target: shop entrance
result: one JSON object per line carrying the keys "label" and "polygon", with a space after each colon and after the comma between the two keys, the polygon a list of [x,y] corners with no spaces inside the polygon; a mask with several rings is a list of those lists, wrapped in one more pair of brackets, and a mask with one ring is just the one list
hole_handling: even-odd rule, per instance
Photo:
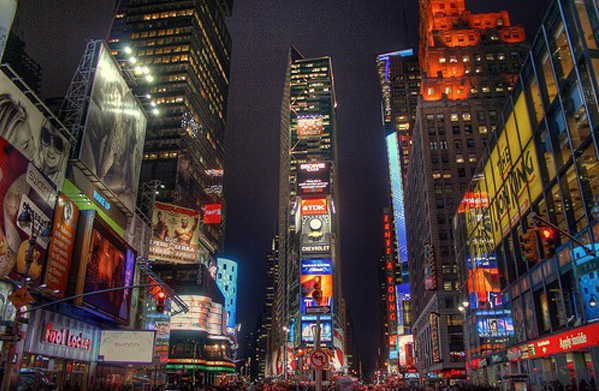
{"label": "shop entrance", "polygon": [[51,389],[58,391],[86,391],[88,372],[89,374],[89,363],[71,360],[55,358],[32,354],[25,354],[23,360],[18,383],[18,391],[33,391]]}

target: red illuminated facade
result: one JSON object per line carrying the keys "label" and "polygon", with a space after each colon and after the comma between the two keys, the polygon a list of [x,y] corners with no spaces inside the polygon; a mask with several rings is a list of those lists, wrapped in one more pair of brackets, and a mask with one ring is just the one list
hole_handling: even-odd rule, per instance
{"label": "red illuminated facade", "polygon": [[[502,109],[528,53],[525,31],[521,26],[513,26],[508,12],[499,10],[490,13],[474,14],[467,10],[464,0],[419,0],[421,14],[419,60],[422,72],[420,95],[417,106],[409,168],[404,188],[412,314],[417,367],[420,373],[437,373],[446,384],[452,379],[465,378],[465,352],[462,315],[458,308],[465,299],[459,291],[462,284],[453,244],[452,218],[460,206],[460,202],[483,151],[494,130]],[[431,252],[427,248],[435,249],[431,260]]]}

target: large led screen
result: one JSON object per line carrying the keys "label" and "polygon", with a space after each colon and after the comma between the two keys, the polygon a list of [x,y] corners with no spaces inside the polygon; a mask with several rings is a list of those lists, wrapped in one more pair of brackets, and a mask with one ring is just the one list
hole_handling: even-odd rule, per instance
{"label": "large led screen", "polygon": [[171,318],[170,331],[180,330],[205,332],[211,335],[226,335],[226,327],[224,307],[221,304],[213,302],[210,297],[198,295],[180,295],[180,298],[187,304],[189,312],[179,314]]}
{"label": "large led screen", "polygon": [[140,104],[122,76],[120,68],[105,46],[101,48],[96,69],[79,158],[117,197],[130,211],[134,211],[135,207],[147,120],[146,116]]}
{"label": "large led screen", "polygon": [[[315,337],[314,333],[316,329],[316,322],[301,322],[301,330],[302,342],[315,342]],[[324,321],[320,323],[320,342],[332,342],[332,327],[330,321]]]}
{"label": "large led screen", "polygon": [[306,308],[313,306],[328,306],[332,308],[333,302],[333,286],[332,265],[331,260],[326,260],[310,259],[308,260],[303,260],[301,264],[301,275],[300,279],[301,287],[301,313],[305,314]]}
{"label": "large led screen", "polygon": [[[131,286],[133,281],[135,258],[135,254],[129,246],[120,238],[96,218],[93,225],[88,256],[84,289],[85,293],[114,288]],[[87,296],[84,299],[85,304],[125,323],[129,320],[132,291],[128,289],[120,290]]]}
{"label": "large led screen", "polygon": [[60,189],[63,184],[70,148],[70,143],[53,126],[24,93],[19,90],[4,73],[0,72],[0,135],[16,148],[29,160],[51,181]]}
{"label": "large led screen", "polygon": [[32,285],[38,284],[41,278],[49,242],[40,235],[37,239],[32,254],[32,262],[28,270],[25,258],[30,245],[31,226],[18,221],[18,217],[27,210],[37,227],[41,222],[50,226],[53,210],[56,200],[56,191],[51,184],[20,151],[4,139],[0,137],[0,277],[10,277],[20,281],[26,271]]}
{"label": "large led screen", "polygon": [[154,207],[152,227],[152,238],[149,250],[149,257],[151,260],[165,263],[195,263],[199,262],[199,246],[200,234],[199,226],[201,217],[200,212],[170,204],[156,202]]}
{"label": "large led screen", "polygon": [[312,163],[307,163],[299,164],[297,171],[297,194],[303,197],[330,195],[330,178],[331,164],[327,162],[314,162]]}
{"label": "large led screen", "polygon": [[122,363],[152,363],[154,350],[154,345],[155,335],[154,331],[131,331],[109,330],[103,330],[98,355],[98,361]]}

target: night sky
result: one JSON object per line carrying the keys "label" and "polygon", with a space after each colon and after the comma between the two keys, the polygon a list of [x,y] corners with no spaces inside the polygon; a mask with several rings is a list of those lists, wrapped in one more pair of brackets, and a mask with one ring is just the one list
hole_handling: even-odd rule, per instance
{"label": "night sky", "polygon": [[[355,327],[366,370],[372,370],[377,348],[378,315],[377,263],[382,247],[382,210],[388,199],[384,140],[380,115],[380,91],[375,60],[377,54],[417,46],[418,19],[417,0],[236,0],[232,17],[227,21],[233,42],[226,148],[225,196],[227,201],[226,254],[240,263],[238,317],[244,334],[253,328],[264,303],[266,261],[277,218],[278,196],[279,116],[288,48],[292,43],[306,57],[332,56],[338,104],[338,143],[339,159],[341,250],[345,295]],[[15,30],[25,40],[28,53],[43,66],[42,97],[63,96],[84,50],[86,38],[102,38],[107,36],[115,0],[21,0]],[[466,0],[472,12],[509,10],[514,24],[524,24],[530,37],[535,35],[549,0]],[[409,23],[406,29],[403,17],[404,5]]]}

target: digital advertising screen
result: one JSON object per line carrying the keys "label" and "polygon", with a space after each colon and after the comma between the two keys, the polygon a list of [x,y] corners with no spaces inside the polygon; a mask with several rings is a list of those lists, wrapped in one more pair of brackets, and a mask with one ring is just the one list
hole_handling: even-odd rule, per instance
{"label": "digital advertising screen", "polygon": [[[93,225],[87,259],[84,289],[85,293],[119,287],[131,286],[133,282],[136,253],[116,234],[96,218]],[[123,322],[129,322],[131,298],[132,291],[126,289],[86,296],[83,300],[86,305]]]}
{"label": "digital advertising screen", "polygon": [[205,332],[211,335],[226,335],[226,317],[223,305],[216,303],[209,297],[198,295],[179,295],[187,305],[189,310],[187,313],[181,313],[171,318],[170,329],[172,331],[180,330]]}
{"label": "digital advertising screen", "polygon": [[153,359],[155,335],[155,331],[131,331],[109,330],[102,330],[101,340],[98,355],[98,361],[120,363],[152,363]]}
{"label": "digital advertising screen", "polygon": [[[311,343],[315,342],[315,337],[314,333],[316,329],[316,322],[301,322],[301,332],[302,342],[306,342]],[[332,327],[330,321],[323,321],[320,325],[320,342],[332,342]]]}
{"label": "digital advertising screen", "polygon": [[323,254],[322,256],[326,256],[325,254],[330,254],[331,248],[331,218],[328,213],[324,215],[310,215],[302,217],[301,230],[301,237],[300,241],[302,254]]}
{"label": "digital advertising screen", "polygon": [[300,279],[301,287],[301,313],[304,314],[307,307],[316,306],[330,306],[332,310],[333,300],[333,287],[332,264],[331,260],[310,259],[301,261],[301,275]]}
{"label": "digital advertising screen", "polygon": [[330,180],[331,164],[328,162],[317,162],[313,163],[307,163],[299,164],[297,171],[297,195],[304,197],[316,196],[316,197],[330,194]]}
{"label": "digital advertising screen", "polygon": [[[32,162],[39,171],[60,190],[63,184],[70,150],[70,144],[37,108],[31,100],[18,88],[12,82],[4,73],[0,72],[0,136],[22,153],[26,159]],[[1,5],[7,0],[0,0]],[[0,20],[4,17],[0,12]]]}
{"label": "digital advertising screen", "polygon": [[140,103],[128,86],[122,75],[120,67],[110,53],[106,46],[102,46],[97,65],[87,115],[79,158],[117,197],[129,211],[134,211],[138,189],[147,121],[146,115]]}
{"label": "digital advertising screen", "polygon": [[154,208],[152,226],[152,237],[149,250],[149,259],[153,261],[164,263],[199,263],[199,247],[200,233],[199,226],[201,217],[200,212],[170,204],[156,202]]}
{"label": "digital advertising screen", "polygon": [[315,199],[302,199],[301,204],[302,216],[306,216],[327,215],[327,198],[317,198]]}
{"label": "digital advertising screen", "polygon": [[508,317],[503,318],[487,318],[477,319],[477,331],[480,337],[505,337],[514,334],[514,327],[512,319]]}

